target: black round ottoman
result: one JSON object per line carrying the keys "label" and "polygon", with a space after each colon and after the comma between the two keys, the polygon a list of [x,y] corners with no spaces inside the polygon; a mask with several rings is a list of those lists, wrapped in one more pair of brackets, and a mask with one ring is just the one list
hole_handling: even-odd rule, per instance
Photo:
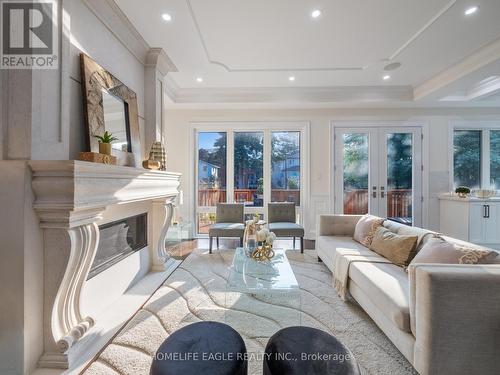
{"label": "black round ottoman", "polygon": [[191,324],[176,331],[167,338],[160,346],[154,358],[150,371],[150,375],[202,375],[206,374],[221,375],[247,375],[247,369],[246,346],[241,336],[234,329],[227,325],[219,322],[204,321]]}
{"label": "black round ottoman", "polygon": [[263,375],[309,375],[324,374],[347,375],[359,375],[360,371],[358,365],[349,349],[347,348],[334,337],[327,333],[318,329],[307,327],[289,327],[279,331],[270,338],[265,350],[263,369]]}

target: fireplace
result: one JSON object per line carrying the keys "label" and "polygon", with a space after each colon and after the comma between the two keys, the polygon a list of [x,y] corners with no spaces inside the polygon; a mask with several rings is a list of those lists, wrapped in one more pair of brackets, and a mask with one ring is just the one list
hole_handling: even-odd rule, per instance
{"label": "fireplace", "polygon": [[90,279],[100,273],[137,251],[147,246],[147,213],[132,216],[105,224],[99,226],[99,230],[100,236],[97,251],[87,279]]}

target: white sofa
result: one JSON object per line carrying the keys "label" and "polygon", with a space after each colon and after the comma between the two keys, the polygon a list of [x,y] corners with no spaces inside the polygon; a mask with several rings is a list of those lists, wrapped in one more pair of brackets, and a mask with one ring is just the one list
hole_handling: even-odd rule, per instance
{"label": "white sofa", "polygon": [[[380,263],[354,262],[349,267],[348,291],[352,296],[415,368],[421,375],[432,374],[454,375],[467,374],[500,374],[500,265],[470,265],[430,264],[410,265],[408,272],[394,264]],[[353,248],[377,257],[374,252],[353,240],[354,227],[361,216],[353,215],[319,215],[316,243],[317,255],[329,269],[333,270],[333,256],[338,248]],[[421,248],[433,232],[419,228],[407,226],[386,220],[383,225],[390,230],[399,234],[417,235],[420,239],[417,247]],[[464,243],[451,238],[446,238],[449,242]]]}

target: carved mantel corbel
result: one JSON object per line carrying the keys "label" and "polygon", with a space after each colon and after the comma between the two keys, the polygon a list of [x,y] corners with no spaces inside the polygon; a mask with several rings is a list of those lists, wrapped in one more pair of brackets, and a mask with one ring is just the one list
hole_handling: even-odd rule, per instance
{"label": "carved mantel corbel", "polygon": [[174,208],[174,202],[177,196],[171,196],[164,199],[156,200],[152,201],[153,217],[152,239],[151,243],[153,252],[152,257],[153,261],[152,267],[152,271],[165,271],[167,268],[166,263],[169,258],[165,245],[168,229],[172,219]]}
{"label": "carved mantel corbel", "polygon": [[40,367],[46,367],[67,368],[69,363],[68,354],[69,349],[95,324],[95,318],[83,315],[80,304],[83,287],[94,259],[99,241],[99,231],[97,223],[106,207],[102,207],[82,212],[62,210],[37,210],[40,218],[40,226],[43,231],[44,269],[44,353],[39,361]]}
{"label": "carved mantel corbel", "polygon": [[152,248],[153,270],[164,270],[168,255],[165,250],[164,242],[172,214],[172,205],[177,196],[181,175],[177,173],[147,170],[76,161],[31,161],[30,166],[33,174],[32,185],[35,194],[34,209],[38,214],[43,235],[44,283],[44,310],[43,315],[44,337],[44,351],[39,361],[39,367],[69,368],[78,355],[78,345],[82,338],[96,323],[95,317],[85,316],[81,310],[81,295],[99,244],[99,233],[98,222],[106,208],[111,205],[141,201],[152,201],[154,226]]}

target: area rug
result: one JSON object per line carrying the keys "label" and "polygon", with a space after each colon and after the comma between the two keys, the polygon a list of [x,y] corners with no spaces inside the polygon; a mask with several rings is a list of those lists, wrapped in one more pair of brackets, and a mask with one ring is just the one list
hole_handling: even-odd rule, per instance
{"label": "area rug", "polygon": [[[205,248],[193,251],[165,282],[88,368],[84,375],[147,375],[155,352],[168,335],[181,327],[194,322],[205,320],[228,322],[228,316],[232,316],[230,324],[244,337],[248,353],[262,353],[270,336],[283,327],[296,324],[298,316],[301,325],[315,327],[331,333],[352,351],[361,368],[363,374],[416,374],[410,364],[361,308],[352,302],[343,302],[336,294],[331,285],[331,273],[322,263],[318,263],[315,250],[307,250],[302,254],[296,250],[286,251],[300,287],[300,303],[295,308],[254,296],[227,291],[226,280],[234,252],[230,250],[216,250],[211,256]],[[262,364],[258,355],[251,355],[249,365],[249,375],[262,374]]]}

